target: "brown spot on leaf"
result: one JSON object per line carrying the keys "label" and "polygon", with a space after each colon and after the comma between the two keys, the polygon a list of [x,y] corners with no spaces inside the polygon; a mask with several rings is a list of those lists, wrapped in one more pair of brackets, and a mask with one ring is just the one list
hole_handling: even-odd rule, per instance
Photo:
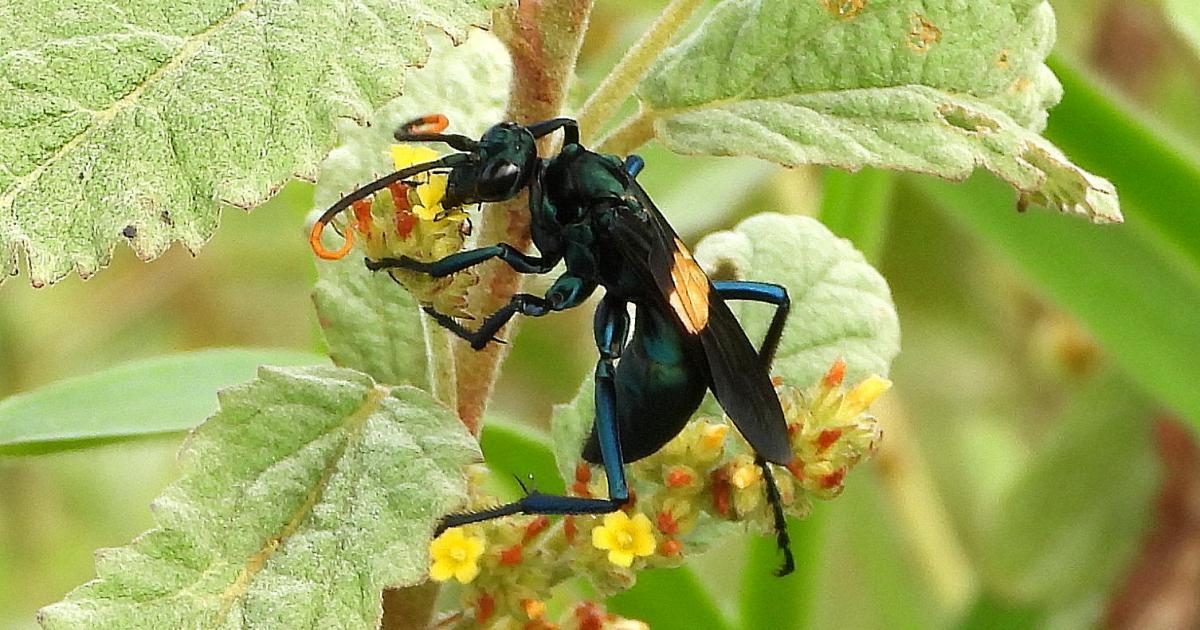
{"label": "brown spot on leaf", "polygon": [[1027,77],[1022,76],[1017,78],[1013,83],[1010,88],[1011,91],[1018,94],[1024,92],[1032,85],[1032,81]]}
{"label": "brown spot on leaf", "polygon": [[996,63],[997,67],[1001,69],[1008,69],[1010,65],[1010,53],[1008,49],[1002,49],[997,56]]}
{"label": "brown spot on leaf", "polygon": [[923,54],[927,53],[935,43],[939,42],[942,34],[939,28],[923,16],[919,14],[912,14],[910,18],[910,30],[905,42],[906,46],[918,53]]}
{"label": "brown spot on leaf", "polygon": [[869,0],[819,0],[824,9],[839,19],[848,20],[852,19],[859,15],[867,6]]}

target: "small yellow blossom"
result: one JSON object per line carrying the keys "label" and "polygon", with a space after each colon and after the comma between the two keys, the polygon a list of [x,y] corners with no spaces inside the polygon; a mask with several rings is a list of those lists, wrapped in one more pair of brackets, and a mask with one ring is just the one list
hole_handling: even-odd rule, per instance
{"label": "small yellow blossom", "polygon": [[844,412],[848,415],[855,415],[863,412],[881,395],[891,387],[892,383],[888,379],[873,375],[856,385],[844,398]]}
{"label": "small yellow blossom", "polygon": [[650,520],[645,514],[638,513],[631,519],[625,512],[617,511],[604,516],[603,525],[592,529],[592,543],[595,548],[608,551],[608,558],[611,563],[623,567],[630,567],[635,556],[648,556],[654,553],[657,545]]}
{"label": "small yellow blossom", "polygon": [[484,549],[483,539],[476,536],[468,536],[459,528],[451,528],[430,543],[430,553],[433,561],[430,570],[430,577],[437,582],[446,581],[453,577],[463,584],[471,582],[480,573],[479,561]]}

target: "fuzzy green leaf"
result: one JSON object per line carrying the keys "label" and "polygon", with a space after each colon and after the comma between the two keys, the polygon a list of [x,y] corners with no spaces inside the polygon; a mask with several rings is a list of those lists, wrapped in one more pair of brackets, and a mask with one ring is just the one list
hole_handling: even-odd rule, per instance
{"label": "fuzzy green leaf", "polygon": [[413,297],[386,274],[375,274],[366,269],[360,257],[352,255],[341,260],[321,263],[319,267],[320,278],[314,290],[314,300],[331,357],[336,365],[365,372],[381,383],[407,384],[428,390],[431,381],[425,342],[425,331],[418,305]]}
{"label": "fuzzy green leaf", "polygon": [[[341,131],[342,143],[322,163],[314,197],[318,214],[348,191],[394,169],[389,154],[395,128],[418,116],[435,112],[447,114],[454,132],[476,137],[503,117],[511,67],[504,46],[493,36],[478,31],[461,46],[436,45],[427,66],[410,72],[406,85],[407,94],[396,99],[374,114],[370,125],[346,125]],[[313,296],[333,361],[338,365],[363,371],[384,384],[411,384],[427,389],[445,375],[429,373],[436,368],[429,362],[428,344],[438,343],[440,330],[428,332],[414,297],[385,273],[371,273],[364,267],[361,252],[357,250],[338,262],[317,261],[319,279]]]}
{"label": "fuzzy green leaf", "polygon": [[366,3],[289,3],[276,0],[141,1],[130,3],[10,0],[0,5],[0,230],[0,271],[16,271],[18,258],[24,254],[33,284],[40,286],[60,279],[74,269],[86,278],[108,262],[116,241],[125,240],[144,259],[154,258],[176,240],[195,252],[218,225],[219,201],[246,208],[260,203],[291,174],[309,174],[334,142],[334,121],[346,117],[362,119],[402,88],[406,68],[424,62],[429,50],[423,29],[433,26],[461,40],[470,25],[486,25],[490,10],[504,0],[382,0]]}
{"label": "fuzzy green leaf", "polygon": [[27,393],[16,395],[0,401],[0,454],[35,453],[105,441],[189,430],[217,410],[215,391],[249,379],[260,365],[310,365],[325,362],[323,356],[287,350],[213,349],[135,361],[90,374],[57,382]]}
{"label": "fuzzy green leaf", "polygon": [[[899,350],[899,322],[886,282],[850,243],[833,235],[825,226],[812,218],[764,213],[748,219],[731,231],[715,233],[703,239],[694,252],[697,260],[713,278],[754,280],[781,284],[789,290],[791,310],[771,372],[799,388],[815,384],[839,356],[847,363],[846,380],[853,383],[872,374],[885,375]],[[570,479],[582,445],[594,421],[593,383],[589,377],[573,401],[556,407],[552,421],[554,446],[563,478]],[[729,302],[752,342],[758,344],[765,334],[774,310],[768,305],[743,302]]]}
{"label": "fuzzy green leaf", "polygon": [[[835,236],[822,224],[812,218],[765,213],[748,219],[731,231],[716,233],[703,239],[695,249],[695,257],[712,277],[777,283],[787,287],[791,300],[791,312],[771,371],[795,387],[807,387],[815,383],[839,357],[847,363],[846,382],[853,383],[872,374],[887,376],[892,359],[899,353],[899,323],[887,283],[850,242]],[[771,307],[747,302],[729,302],[753,343],[763,339],[773,313]]]}
{"label": "fuzzy green leaf", "polygon": [[1058,149],[1037,134],[1045,125],[1046,109],[1059,101],[1061,86],[1043,62],[1054,41],[1054,15],[1049,3],[1039,0],[989,0],[969,3],[909,0],[725,0],[689,38],[664,53],[638,90],[656,138],[673,150],[688,154],[751,155],[786,165],[825,164],[853,170],[866,165],[932,174],[961,181],[978,166],[992,171],[1022,192],[1023,200],[1084,216],[1098,222],[1122,221],[1115,190],[1109,182],[1072,165]]}
{"label": "fuzzy green leaf", "polygon": [[465,501],[465,482],[459,468],[479,458],[478,448],[452,412],[415,387],[379,387],[369,377],[343,368],[263,368],[255,381],[220,393],[221,411],[193,434],[182,456],[183,476],[153,504],[159,529],[151,530],[126,547],[102,551],[97,558],[97,579],[68,594],[64,601],[42,609],[41,622],[46,628],[376,628],[380,617],[382,588],[421,582],[428,568],[428,540],[438,518]]}

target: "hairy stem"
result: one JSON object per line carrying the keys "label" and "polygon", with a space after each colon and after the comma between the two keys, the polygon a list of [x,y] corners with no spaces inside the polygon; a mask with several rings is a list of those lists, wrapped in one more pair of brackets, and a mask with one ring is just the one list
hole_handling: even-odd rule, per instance
{"label": "hairy stem", "polygon": [[654,137],[653,125],[655,116],[651,110],[643,108],[633,117],[628,119],[620,126],[602,140],[597,147],[597,152],[619,155],[627,155]]}
{"label": "hairy stem", "polygon": [[633,91],[637,84],[645,75],[661,51],[666,47],[703,0],[673,0],[644,34],[627,52],[584,104],[577,116],[585,145],[593,140],[601,125],[609,119]]}
{"label": "hairy stem", "polygon": [[[506,118],[522,124],[552,118],[560,114],[588,22],[593,0],[522,0],[517,7],[499,16],[495,29],[508,46],[513,61],[514,75]],[[490,344],[482,351],[475,351],[459,342],[456,354],[458,401],[457,409],[461,419],[473,433],[478,433],[482,416],[493,389],[499,365],[507,353],[507,345]],[[485,208],[479,225],[481,243],[507,242],[520,250],[527,250],[530,244],[528,200],[523,195],[517,199]],[[473,313],[485,316],[503,306],[521,287],[522,277],[501,261],[492,261],[480,266],[480,282],[469,297]],[[515,335],[515,326],[510,324],[500,335],[510,340]],[[550,151],[557,138],[542,140],[542,152]]]}

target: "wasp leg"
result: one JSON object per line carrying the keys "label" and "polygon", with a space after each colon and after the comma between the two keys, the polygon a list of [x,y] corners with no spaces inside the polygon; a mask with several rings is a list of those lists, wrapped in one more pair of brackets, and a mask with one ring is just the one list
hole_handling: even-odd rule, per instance
{"label": "wasp leg", "polygon": [[373,271],[396,268],[424,273],[436,278],[446,276],[479,264],[493,258],[499,258],[519,273],[530,273],[541,274],[550,271],[558,262],[557,258],[548,256],[542,257],[524,254],[505,242],[490,246],[456,253],[436,261],[430,262],[419,261],[405,256],[379,259],[365,259],[366,267]]}
{"label": "wasp leg", "polygon": [[432,317],[437,323],[469,343],[474,350],[481,350],[489,341],[498,341],[495,336],[513,316],[519,313],[528,316],[539,317],[553,311],[565,310],[580,305],[595,289],[597,284],[585,281],[575,276],[565,274],[557,279],[543,297],[527,294],[515,294],[507,304],[488,316],[477,330],[472,331],[463,326],[451,317],[438,312],[430,307],[424,307],[424,311]]}
{"label": "wasp leg", "polygon": [[578,144],[580,140],[580,134],[577,121],[570,118],[557,118],[530,124],[525,128],[536,138],[540,138],[558,129],[563,129],[564,133],[563,145]]}
{"label": "wasp leg", "polygon": [[619,356],[629,330],[629,318],[624,303],[606,297],[597,310],[595,324],[597,346],[601,355],[596,368],[596,387],[595,392],[596,414],[595,421],[609,492],[607,499],[562,496],[545,494],[533,491],[515,502],[475,512],[449,515],[438,525],[437,534],[449,528],[514,514],[602,514],[616,511],[629,500],[629,494],[621,456],[617,422],[614,378],[615,368],[614,362]]}
{"label": "wasp leg", "polygon": [[423,307],[424,311],[440,325],[467,342],[474,350],[480,350],[492,341],[502,341],[494,337],[516,313],[534,317],[539,317],[552,311],[550,305],[544,298],[530,294],[515,294],[506,305],[489,315],[477,329],[473,331],[467,328],[451,317],[437,311],[429,306]]}
{"label": "wasp leg", "polygon": [[743,300],[767,303],[776,306],[776,310],[758,354],[765,367],[769,370],[777,350],[790,309],[790,300],[786,287],[770,283],[746,281],[718,281],[713,283],[719,296],[726,300]]}
{"label": "wasp leg", "polygon": [[[776,310],[759,352],[759,356],[764,368],[768,371],[775,355],[790,308],[790,300],[786,288],[780,285],[768,283],[744,281],[720,281],[713,284],[719,296],[726,300],[744,300],[768,303],[776,306]],[[762,470],[767,500],[772,509],[776,541],[784,556],[783,564],[776,570],[776,575],[783,576],[790,574],[795,568],[794,558],[790,549],[790,539],[780,493],[769,463],[757,456],[756,462]]]}

